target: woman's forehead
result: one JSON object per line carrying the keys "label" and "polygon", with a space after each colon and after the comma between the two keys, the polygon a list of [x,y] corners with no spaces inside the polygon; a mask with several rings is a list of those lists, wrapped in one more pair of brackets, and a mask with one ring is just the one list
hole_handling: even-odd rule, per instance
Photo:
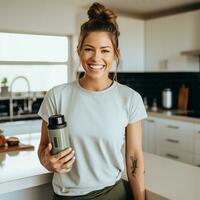
{"label": "woman's forehead", "polygon": [[83,45],[87,45],[102,46],[108,46],[112,47],[112,43],[111,38],[110,39],[109,33],[105,32],[92,32],[88,33],[88,34],[84,40],[84,41]]}

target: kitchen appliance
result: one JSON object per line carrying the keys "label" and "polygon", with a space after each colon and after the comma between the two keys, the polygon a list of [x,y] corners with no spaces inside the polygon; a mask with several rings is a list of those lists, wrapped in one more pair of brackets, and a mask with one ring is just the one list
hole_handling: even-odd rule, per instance
{"label": "kitchen appliance", "polygon": [[70,147],[69,137],[69,133],[67,129],[67,123],[65,122],[64,115],[57,114],[59,115],[53,115],[48,118],[48,131],[49,139],[52,144],[52,152],[51,152],[53,155],[58,153],[66,148]]}
{"label": "kitchen appliance", "polygon": [[165,88],[162,92],[162,104],[163,108],[168,110],[172,109],[172,105],[173,107],[172,102],[173,104],[172,100],[173,96],[172,97],[172,92],[170,88]]}

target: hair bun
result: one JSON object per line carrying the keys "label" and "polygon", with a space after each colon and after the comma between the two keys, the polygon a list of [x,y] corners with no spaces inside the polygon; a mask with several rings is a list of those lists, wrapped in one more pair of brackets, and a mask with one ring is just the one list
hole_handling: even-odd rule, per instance
{"label": "hair bun", "polygon": [[116,20],[117,16],[110,10],[106,8],[102,5],[96,2],[95,3],[94,2],[90,8],[89,7],[88,14],[89,20],[94,20],[92,19],[101,20],[108,21],[114,24],[115,26],[116,24]]}

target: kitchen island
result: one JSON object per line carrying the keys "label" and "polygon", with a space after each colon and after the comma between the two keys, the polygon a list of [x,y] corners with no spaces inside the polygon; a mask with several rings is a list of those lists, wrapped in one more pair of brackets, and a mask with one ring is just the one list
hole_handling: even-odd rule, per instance
{"label": "kitchen island", "polygon": [[[37,156],[37,149],[38,147],[40,134],[39,133],[18,135],[22,143],[35,145],[35,149],[33,150],[5,153],[0,153],[0,200],[9,200],[11,199],[16,200],[36,200],[51,199],[52,191],[51,183],[52,177],[52,173],[49,173],[46,169],[41,166]],[[197,167],[172,160],[151,154],[147,153],[144,153],[145,167],[145,180],[147,192],[147,200],[165,200],[169,199],[174,200],[195,200],[200,199],[200,192],[199,188],[200,184],[200,169]]]}

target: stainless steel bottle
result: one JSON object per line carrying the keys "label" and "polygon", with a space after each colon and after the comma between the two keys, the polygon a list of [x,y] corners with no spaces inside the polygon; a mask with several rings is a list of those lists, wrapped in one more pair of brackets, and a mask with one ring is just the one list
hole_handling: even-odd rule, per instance
{"label": "stainless steel bottle", "polygon": [[172,92],[170,88],[167,88],[163,90],[162,95],[162,105],[164,109],[171,109],[172,107]]}
{"label": "stainless steel bottle", "polygon": [[65,122],[64,115],[53,115],[48,118],[48,133],[49,139],[52,144],[52,150],[51,152],[53,155],[58,153],[66,148],[70,147],[69,134],[67,128],[67,123]]}

